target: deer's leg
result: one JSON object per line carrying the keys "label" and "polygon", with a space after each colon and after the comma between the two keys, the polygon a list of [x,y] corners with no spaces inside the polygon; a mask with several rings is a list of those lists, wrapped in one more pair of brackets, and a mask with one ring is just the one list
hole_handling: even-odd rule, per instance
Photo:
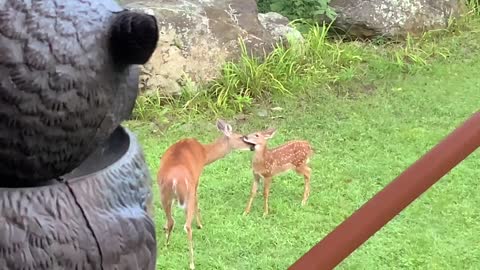
{"label": "deer's leg", "polygon": [[303,198],[301,204],[303,206],[305,205],[308,199],[310,192],[310,184],[311,168],[306,164],[304,164],[296,169],[296,171],[300,174],[304,176],[304,191]]}
{"label": "deer's leg", "polygon": [[193,240],[192,228],[191,226],[195,212],[196,206],[196,194],[192,194],[188,199],[186,210],[186,219],[184,227],[184,229],[187,234],[189,244],[190,260],[190,269],[195,269],[194,262]]}
{"label": "deer's leg", "polygon": [[268,202],[270,186],[272,179],[271,177],[265,177],[264,180],[264,193],[263,191],[264,199],[264,211],[263,215],[264,217],[268,215]]}
{"label": "deer's leg", "polygon": [[254,177],[254,181],[253,179],[252,186],[250,196],[245,209],[244,214],[245,215],[249,213],[251,208],[251,206],[258,189],[258,185],[260,180],[260,176],[259,175],[254,173],[253,175]]}
{"label": "deer's leg", "polygon": [[173,229],[174,225],[174,220],[172,216],[172,206],[173,200],[170,194],[165,193],[167,192],[162,192],[162,194],[161,203],[165,213],[166,217],[166,222],[164,226],[164,230],[166,235],[166,245],[168,245],[170,240],[171,233]]}
{"label": "deer's leg", "polygon": [[203,224],[202,226],[200,211],[198,199],[198,193],[195,197],[195,213],[197,226],[199,229],[203,228]]}

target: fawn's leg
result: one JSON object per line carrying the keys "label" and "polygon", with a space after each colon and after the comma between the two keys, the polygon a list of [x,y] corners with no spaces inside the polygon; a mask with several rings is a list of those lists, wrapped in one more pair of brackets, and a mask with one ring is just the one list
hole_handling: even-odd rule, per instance
{"label": "fawn's leg", "polygon": [[166,222],[164,226],[164,230],[166,235],[166,245],[168,245],[170,240],[171,233],[175,223],[173,218],[171,208],[172,210],[172,203],[173,201],[170,195],[165,193],[167,192],[162,192],[162,196],[161,201],[166,217]]}
{"label": "fawn's leg", "polygon": [[199,229],[203,228],[203,224],[202,226],[200,211],[198,199],[198,192],[197,195],[195,197],[195,213],[197,226]]}
{"label": "fawn's leg", "polygon": [[303,206],[305,205],[308,199],[310,192],[310,182],[311,170],[307,164],[305,164],[295,170],[298,172],[296,173],[303,175],[304,177],[304,191],[303,198],[301,204]]}
{"label": "fawn's leg", "polygon": [[192,228],[191,226],[195,212],[196,206],[196,194],[192,194],[188,199],[186,210],[186,219],[184,227],[184,229],[187,234],[189,244],[190,260],[190,269],[195,269],[194,261],[193,242]]}
{"label": "fawn's leg", "polygon": [[268,215],[268,201],[270,186],[272,179],[271,177],[265,177],[264,180],[264,193],[263,191],[264,199],[264,211],[263,215],[264,217]]}
{"label": "fawn's leg", "polygon": [[251,190],[250,197],[247,203],[247,205],[244,212],[244,215],[248,214],[250,211],[251,206],[258,189],[259,179],[260,181],[260,177],[259,175],[254,173],[253,175],[254,177],[254,181],[253,181]]}

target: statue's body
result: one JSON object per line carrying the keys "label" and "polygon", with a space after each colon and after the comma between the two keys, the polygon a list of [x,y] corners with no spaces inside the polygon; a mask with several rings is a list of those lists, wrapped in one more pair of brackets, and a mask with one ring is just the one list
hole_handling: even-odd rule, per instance
{"label": "statue's body", "polygon": [[[138,91],[138,65],[147,62],[156,47],[158,39],[157,21],[153,16],[124,10],[113,0],[0,0],[0,269],[62,270],[79,269],[140,269],[151,270],[155,269],[156,247],[154,223],[149,215],[151,204],[151,178],[141,148],[133,135],[120,126],[121,121],[130,116]],[[65,181],[55,181],[62,177]]]}

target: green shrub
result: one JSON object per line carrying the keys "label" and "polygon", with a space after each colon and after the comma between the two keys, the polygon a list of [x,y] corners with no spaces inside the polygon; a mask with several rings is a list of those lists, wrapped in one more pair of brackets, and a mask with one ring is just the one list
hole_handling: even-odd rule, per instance
{"label": "green shrub", "polygon": [[287,17],[291,20],[300,20],[304,21],[308,23],[316,23],[321,21],[321,18],[325,18],[325,16],[331,20],[335,19],[336,13],[329,5],[330,0],[259,0],[258,5],[259,11],[263,13],[271,11],[279,13]]}

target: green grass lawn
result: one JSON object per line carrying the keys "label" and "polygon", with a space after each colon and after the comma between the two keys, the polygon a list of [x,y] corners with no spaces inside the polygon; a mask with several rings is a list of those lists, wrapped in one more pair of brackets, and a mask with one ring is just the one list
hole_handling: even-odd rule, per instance
{"label": "green grass lawn", "polygon": [[[271,189],[269,217],[262,218],[263,208],[261,191],[257,196],[249,216],[242,216],[250,191],[252,176],[250,168],[251,152],[236,152],[206,167],[202,176],[199,194],[204,227],[201,231],[194,227],[196,269],[286,269],[342,221],[479,108],[480,96],[480,54],[476,52],[461,53],[458,49],[456,55],[414,75],[405,75],[398,78],[374,81],[368,93],[353,99],[338,98],[320,89],[313,94],[273,105],[282,107],[283,111],[270,111],[268,116],[247,115],[246,121],[227,119],[236,130],[246,133],[271,126],[279,129],[269,145],[273,147],[291,139],[309,139],[317,151],[311,162],[312,174],[310,199],[305,207],[300,206],[303,190],[303,178],[292,172],[274,178]],[[480,213],[479,154],[475,152],[344,261],[338,269],[480,269]],[[168,146],[181,138],[193,136],[206,143],[220,135],[212,121],[199,121],[173,125],[166,131],[160,129],[154,124],[133,121],[126,123],[137,135],[143,146],[153,177],[155,177],[159,159]],[[165,237],[163,233],[164,215],[160,206],[157,187],[154,179],[154,185],[158,250],[157,269],[188,269],[188,247],[183,225],[185,219],[182,211],[176,207],[174,214],[177,223],[168,249],[164,248]],[[354,88],[362,89],[361,85],[353,84]]]}

